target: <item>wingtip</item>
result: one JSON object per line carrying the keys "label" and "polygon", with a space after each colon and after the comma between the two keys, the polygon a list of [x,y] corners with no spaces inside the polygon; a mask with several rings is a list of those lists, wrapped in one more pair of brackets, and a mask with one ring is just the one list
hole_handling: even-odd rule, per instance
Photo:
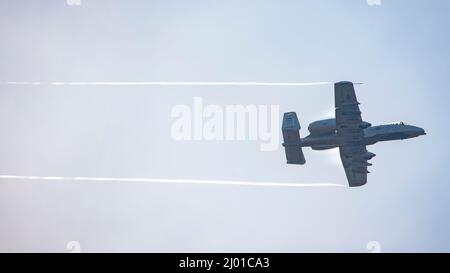
{"label": "wingtip", "polygon": [[359,82],[345,81],[338,81],[340,82],[336,82],[335,85],[345,85],[349,84],[356,85],[360,85],[364,84],[363,82]]}

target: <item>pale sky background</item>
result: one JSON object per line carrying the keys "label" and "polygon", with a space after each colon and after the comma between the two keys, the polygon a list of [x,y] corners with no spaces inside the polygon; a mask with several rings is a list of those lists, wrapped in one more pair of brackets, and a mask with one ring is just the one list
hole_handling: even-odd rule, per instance
{"label": "pale sky background", "polygon": [[[220,185],[189,185],[129,183],[68,182],[0,180],[0,251],[66,252],[67,241],[79,241],[84,252],[110,251],[170,252],[365,252],[368,241],[379,241],[384,252],[450,252],[450,190],[448,129],[450,77],[450,2],[445,0],[424,1],[386,0],[379,6],[370,6],[363,0],[341,1],[146,1],[82,0],[81,6],[69,6],[63,1],[23,1],[1,0],[0,8],[0,81],[249,81],[304,82],[352,80],[366,83],[356,88],[364,119],[374,124],[404,121],[424,128],[429,135],[411,140],[379,143],[367,148],[376,154],[366,186],[359,188],[264,188]],[[297,111],[305,137],[309,122],[326,117],[334,102],[332,86],[290,87],[208,87],[14,86],[2,84],[0,88],[0,174],[51,176],[133,177],[227,180],[273,181],[291,183],[328,183],[347,184],[343,168],[336,161],[336,153],[305,150],[306,166],[287,166],[282,148],[272,152],[261,152],[257,141],[211,142],[174,142],[170,136],[171,110],[177,104],[192,105],[194,96],[202,96],[206,104],[280,105],[281,112]]]}

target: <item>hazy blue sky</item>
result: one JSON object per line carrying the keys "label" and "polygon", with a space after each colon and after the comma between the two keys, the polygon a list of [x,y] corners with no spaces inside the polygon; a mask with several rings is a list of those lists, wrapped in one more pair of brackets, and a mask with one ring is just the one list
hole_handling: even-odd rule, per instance
{"label": "hazy blue sky", "polygon": [[[1,0],[0,8],[0,82],[17,81],[55,82],[60,81],[244,81],[309,82],[350,80],[366,83],[356,88],[364,119],[374,124],[403,121],[425,128],[427,136],[409,140],[377,144],[368,148],[376,154],[366,186],[359,188],[264,188],[220,185],[189,185],[130,183],[66,182],[0,180],[0,251],[66,251],[67,241],[79,241],[83,251],[271,252],[346,251],[365,252],[368,241],[379,241],[383,251],[450,251],[450,177],[448,173],[450,96],[450,2],[445,0],[424,1],[383,0],[381,6],[369,6],[365,0],[335,1],[148,1],[82,0],[81,6],[68,6],[65,1],[23,1]],[[285,87],[166,87],[136,86],[17,86],[2,84],[0,88],[0,174],[51,176],[139,177],[346,184],[345,175],[335,152],[318,152],[305,149],[306,166],[287,166],[282,148],[269,152],[261,152],[256,141],[174,141],[169,133],[174,119],[170,115],[172,108],[179,104],[192,105],[194,96],[201,96],[206,104],[280,105],[280,112],[297,111],[305,137],[308,123],[326,116],[333,108],[333,86]]]}

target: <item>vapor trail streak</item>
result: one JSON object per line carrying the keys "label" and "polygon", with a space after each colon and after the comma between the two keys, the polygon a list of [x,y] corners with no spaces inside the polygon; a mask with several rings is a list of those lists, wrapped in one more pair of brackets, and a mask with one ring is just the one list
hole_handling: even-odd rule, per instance
{"label": "vapor trail streak", "polygon": [[43,176],[29,176],[7,175],[0,175],[0,179],[29,180],[37,180],[60,181],[84,181],[107,182],[135,182],[158,183],[194,184],[203,184],[226,185],[249,186],[272,187],[343,187],[345,185],[328,183],[291,183],[269,182],[240,181],[212,180],[177,179],[168,179],[146,178],[115,178],[93,177],[65,177]]}
{"label": "vapor trail streak", "polygon": [[122,82],[118,81],[113,81],[111,82],[47,82],[49,83],[41,82],[3,82],[0,84],[15,85],[50,85],[59,86],[63,85],[76,86],[307,86],[324,85],[333,84],[330,82],[312,82],[308,83],[294,82],[164,82],[158,81],[152,82],[148,81],[136,82],[130,82],[126,81]]}

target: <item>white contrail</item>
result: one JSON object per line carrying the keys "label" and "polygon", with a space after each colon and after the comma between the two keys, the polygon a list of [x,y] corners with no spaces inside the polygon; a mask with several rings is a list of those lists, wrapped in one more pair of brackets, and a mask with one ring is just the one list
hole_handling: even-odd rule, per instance
{"label": "white contrail", "polygon": [[344,185],[328,183],[311,183],[307,184],[303,183],[291,183],[269,182],[240,181],[212,180],[177,179],[168,179],[146,178],[117,178],[95,177],[66,177],[44,176],[29,176],[7,175],[0,175],[0,179],[29,180],[70,181],[85,181],[108,182],[136,182],[159,183],[193,184],[204,184],[227,185],[250,186],[273,187],[344,187]]}
{"label": "white contrail", "polygon": [[307,86],[324,85],[333,84],[330,82],[311,82],[307,83],[297,82],[222,82],[183,82],[149,81],[139,81],[135,82],[127,81],[118,81],[104,82],[106,81],[98,82],[31,82],[26,82],[10,81],[8,82],[1,82],[0,84],[13,85],[50,85],[59,86],[63,85],[76,86]]}

